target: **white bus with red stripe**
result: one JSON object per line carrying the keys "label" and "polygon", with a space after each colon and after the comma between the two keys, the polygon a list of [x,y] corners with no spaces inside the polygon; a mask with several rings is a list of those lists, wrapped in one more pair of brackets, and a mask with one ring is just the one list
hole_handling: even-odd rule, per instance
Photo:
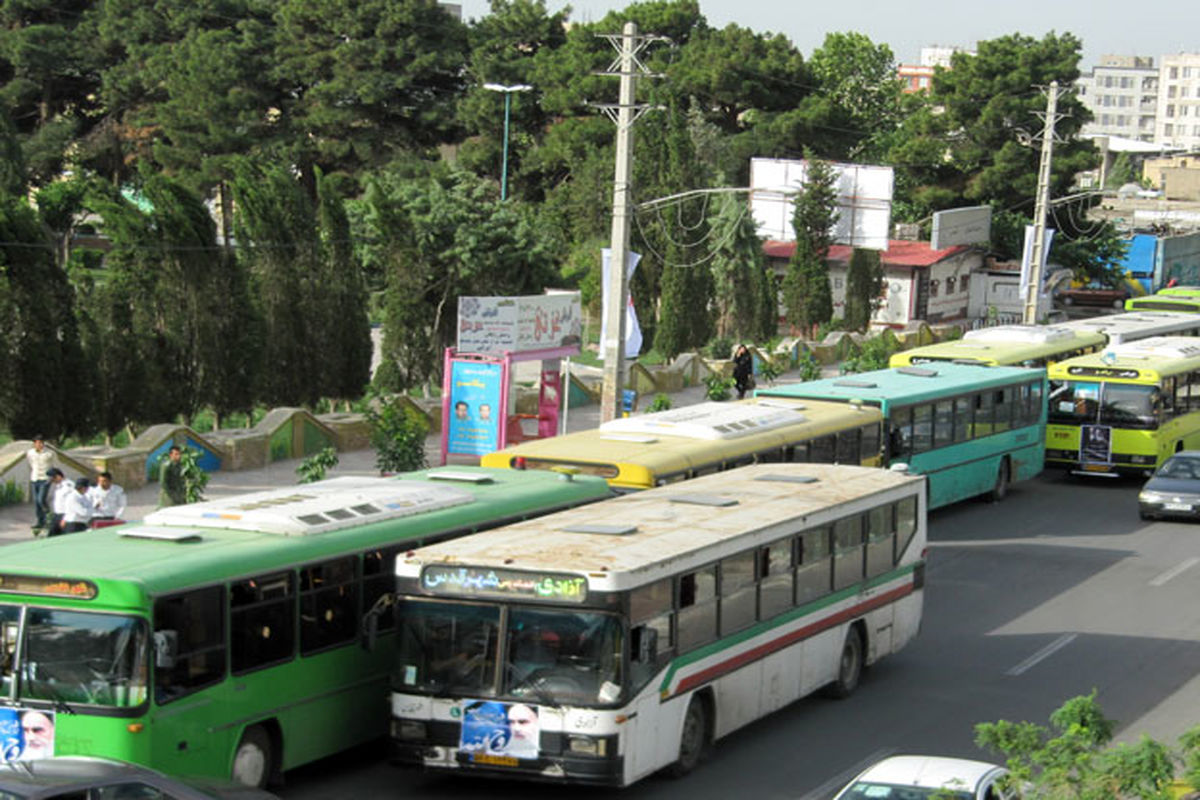
{"label": "white bus with red stripe", "polygon": [[819,689],[843,698],[857,687],[864,667],[903,647],[919,630],[922,615],[926,540],[924,479],[882,469],[818,464],[767,464],[750,466],[629,495],[424,548],[397,560],[399,655],[392,693],[392,758],[399,763],[498,776],[624,786],[666,767],[678,775],[694,769],[716,739]]}

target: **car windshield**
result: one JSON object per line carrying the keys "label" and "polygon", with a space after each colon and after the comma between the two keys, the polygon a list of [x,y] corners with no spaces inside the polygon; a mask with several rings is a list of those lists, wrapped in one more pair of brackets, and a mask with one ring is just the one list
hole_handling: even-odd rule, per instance
{"label": "car windshield", "polygon": [[1056,381],[1051,384],[1048,421],[1052,424],[1104,424],[1127,428],[1156,429],[1159,406],[1159,389],[1154,386],[1087,381]]}
{"label": "car windshield", "polygon": [[864,781],[859,781],[839,796],[837,800],[924,800],[928,798],[932,800],[973,800],[973,793],[952,787],[940,788],[920,787],[909,785],[901,785]]}
{"label": "car windshield", "polygon": [[1156,473],[1156,477],[1162,477],[1174,479],[1200,479],[1200,458],[1188,456],[1181,456],[1177,455],[1168,459],[1159,469]]}
{"label": "car windshield", "polygon": [[[23,649],[20,655],[20,683],[18,695],[21,699],[115,707],[137,706],[145,701],[148,666],[146,626],[144,620],[127,616],[30,607],[26,614]],[[19,611],[18,606],[0,606],[0,621],[3,631],[5,688],[10,688]]]}

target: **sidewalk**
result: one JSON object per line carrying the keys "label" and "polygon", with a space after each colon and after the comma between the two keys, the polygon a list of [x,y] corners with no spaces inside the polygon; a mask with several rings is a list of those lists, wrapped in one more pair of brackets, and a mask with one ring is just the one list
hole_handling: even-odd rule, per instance
{"label": "sidewalk", "polygon": [[[300,458],[273,463],[260,469],[237,471],[217,471],[212,473],[205,494],[208,499],[298,484],[297,468]],[[31,531],[34,515],[32,503],[0,507],[0,545],[33,539]],[[377,475],[374,450],[339,452],[339,464],[326,477],[353,475]],[[127,491],[128,503],[125,520],[139,520],[157,508],[159,486],[155,482],[143,487]],[[585,430],[599,426],[600,408],[593,404],[568,410],[567,431]],[[670,394],[673,407],[690,405],[704,401],[706,387],[702,384]],[[438,465],[440,458],[440,434],[432,434],[426,441],[427,462],[432,466]],[[469,463],[468,459],[456,459],[454,463]],[[776,382],[788,382],[788,375]],[[644,404],[652,398],[643,398]],[[797,378],[790,374],[791,381]]]}

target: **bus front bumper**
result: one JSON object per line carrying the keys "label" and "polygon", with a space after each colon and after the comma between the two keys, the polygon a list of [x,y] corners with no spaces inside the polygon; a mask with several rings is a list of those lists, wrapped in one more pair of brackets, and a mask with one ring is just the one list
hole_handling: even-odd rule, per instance
{"label": "bus front bumper", "polygon": [[415,743],[391,739],[391,759],[394,764],[432,769],[459,769],[490,777],[558,783],[573,783],[615,787],[623,786],[624,762],[623,756],[589,757],[544,754],[536,759],[523,759],[467,753],[454,746]]}

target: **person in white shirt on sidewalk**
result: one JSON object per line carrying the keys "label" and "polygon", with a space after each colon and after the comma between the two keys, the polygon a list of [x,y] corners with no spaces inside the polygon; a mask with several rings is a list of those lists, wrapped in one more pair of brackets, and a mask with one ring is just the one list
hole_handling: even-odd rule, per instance
{"label": "person in white shirt on sidewalk", "polygon": [[33,437],[33,447],[26,451],[25,456],[29,468],[31,485],[31,497],[35,506],[35,532],[46,527],[50,504],[48,494],[50,483],[47,472],[56,465],[56,453],[45,446],[44,437],[39,434]]}
{"label": "person in white shirt on sidewalk", "polygon": [[49,480],[48,496],[51,513],[48,523],[47,536],[54,536],[62,533],[63,518],[66,511],[66,501],[75,490],[73,483],[66,480],[63,471],[54,466],[47,473]]}
{"label": "person in white shirt on sidewalk", "polygon": [[111,473],[104,471],[99,474],[97,484],[89,490],[88,495],[94,507],[93,521],[104,520],[119,520],[123,517],[127,503],[126,493],[121,486],[113,483]]}
{"label": "person in white shirt on sidewalk", "polygon": [[73,489],[67,496],[64,503],[65,508],[63,518],[62,533],[76,533],[86,530],[89,526],[94,513],[94,508],[91,500],[88,495],[89,485],[88,478],[80,477],[74,481]]}

